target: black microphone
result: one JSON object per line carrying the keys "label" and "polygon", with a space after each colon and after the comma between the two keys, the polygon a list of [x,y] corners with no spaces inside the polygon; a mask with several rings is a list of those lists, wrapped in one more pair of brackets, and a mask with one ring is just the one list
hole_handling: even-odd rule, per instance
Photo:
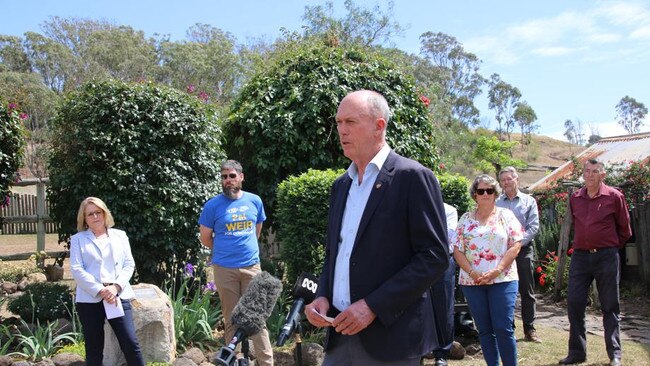
{"label": "black microphone", "polygon": [[227,347],[222,347],[217,355],[216,361],[217,365],[224,366],[231,366],[235,364],[236,358],[236,352],[234,351],[238,343],[245,338],[256,334],[263,329],[266,323],[266,319],[271,315],[275,304],[282,290],[282,282],[268,273],[263,271],[258,274],[254,277],[234,308],[231,317],[232,324],[237,327],[235,334],[231,340]]}
{"label": "black microphone", "polygon": [[290,311],[285,319],[285,323],[280,333],[276,342],[276,346],[283,346],[286,341],[294,332],[300,320],[305,304],[312,302],[315,298],[318,286],[318,278],[311,274],[303,272],[298,278],[295,285],[293,293],[294,301]]}

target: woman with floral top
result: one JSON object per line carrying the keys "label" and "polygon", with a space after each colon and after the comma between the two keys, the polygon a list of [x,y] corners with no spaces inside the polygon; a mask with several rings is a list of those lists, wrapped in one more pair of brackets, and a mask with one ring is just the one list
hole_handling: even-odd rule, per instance
{"label": "woman with floral top", "polygon": [[458,222],[454,252],[454,257],[460,268],[459,284],[468,303],[479,332],[479,337],[485,361],[490,366],[499,366],[499,357],[504,366],[517,365],[517,352],[513,325],[515,301],[518,290],[518,277],[515,259],[520,249],[524,230],[512,212],[508,209],[496,207],[495,202],[500,192],[500,188],[496,180],[488,175],[482,174],[475,178],[470,188],[470,196],[478,203],[475,209],[464,214]]}

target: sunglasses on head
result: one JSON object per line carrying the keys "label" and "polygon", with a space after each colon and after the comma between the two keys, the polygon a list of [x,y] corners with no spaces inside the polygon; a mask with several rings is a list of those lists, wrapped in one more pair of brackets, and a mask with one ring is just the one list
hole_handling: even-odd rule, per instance
{"label": "sunglasses on head", "polygon": [[237,175],[236,173],[230,173],[228,174],[222,174],[221,176],[222,180],[224,180],[228,178],[233,179],[234,179],[238,176]]}
{"label": "sunglasses on head", "polygon": [[493,188],[489,188],[485,189],[481,188],[477,188],[476,191],[478,195],[482,195],[486,193],[489,195],[491,195],[495,193],[495,189]]}

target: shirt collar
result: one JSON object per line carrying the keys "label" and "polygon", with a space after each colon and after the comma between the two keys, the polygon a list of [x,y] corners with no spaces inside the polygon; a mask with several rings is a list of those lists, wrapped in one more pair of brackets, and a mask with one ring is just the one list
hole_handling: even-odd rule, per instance
{"label": "shirt collar", "polygon": [[[597,197],[602,195],[607,196],[611,195],[610,194],[610,192],[607,188],[609,187],[605,185],[605,184],[601,182],[599,186],[598,192],[596,196],[593,197]],[[588,198],[592,198],[588,195],[587,187],[583,185],[582,189],[581,196]]]}
{"label": "shirt collar", "polygon": [[[373,165],[377,167],[377,171],[381,171],[382,168],[391,150],[390,146],[386,142],[383,146],[373,158],[369,163],[368,166]],[[354,180],[358,178],[358,169],[355,163],[353,161],[349,167],[347,171],[348,176]]]}

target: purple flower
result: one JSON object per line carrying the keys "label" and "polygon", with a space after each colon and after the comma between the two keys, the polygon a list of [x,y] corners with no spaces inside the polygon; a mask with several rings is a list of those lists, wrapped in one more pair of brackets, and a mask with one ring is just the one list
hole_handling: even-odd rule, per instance
{"label": "purple flower", "polygon": [[15,103],[9,103],[8,105],[8,109],[11,110],[16,109],[16,107],[17,107]]}
{"label": "purple flower", "polygon": [[193,94],[195,90],[195,86],[193,84],[189,84],[187,87],[187,92],[191,94],[192,92]]}
{"label": "purple flower", "polygon": [[214,283],[215,282],[209,281],[203,288],[203,292],[212,292],[216,291],[216,287]]}
{"label": "purple flower", "polygon": [[19,114],[19,118],[22,120],[26,120],[29,117],[27,113],[22,112],[22,113]]}
{"label": "purple flower", "polygon": [[193,277],[195,268],[194,267],[191,263],[187,263],[185,266],[185,274],[189,277]]}

